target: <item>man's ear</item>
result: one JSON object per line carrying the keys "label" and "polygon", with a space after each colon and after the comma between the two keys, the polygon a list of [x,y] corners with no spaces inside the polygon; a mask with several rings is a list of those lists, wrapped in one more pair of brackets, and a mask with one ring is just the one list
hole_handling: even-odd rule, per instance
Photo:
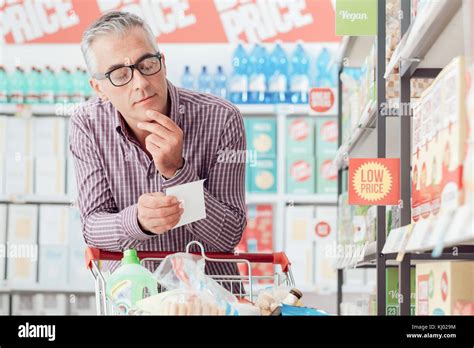
{"label": "man's ear", "polygon": [[166,65],[166,61],[164,53],[161,53],[162,59],[162,63],[163,67],[162,68],[166,77],[167,74]]}
{"label": "man's ear", "polygon": [[97,80],[93,78],[92,78],[88,80],[92,89],[93,89],[97,96],[99,96],[102,100],[107,101],[108,99],[108,98],[102,90]]}

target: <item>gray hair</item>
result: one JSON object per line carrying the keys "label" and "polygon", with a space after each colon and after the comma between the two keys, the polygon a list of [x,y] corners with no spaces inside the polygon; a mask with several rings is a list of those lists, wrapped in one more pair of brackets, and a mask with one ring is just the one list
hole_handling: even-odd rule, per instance
{"label": "gray hair", "polygon": [[104,15],[89,26],[82,36],[81,45],[81,49],[89,74],[97,73],[95,72],[96,66],[95,58],[91,50],[91,46],[95,39],[101,36],[111,34],[117,34],[124,35],[126,31],[137,27],[143,29],[150,42],[157,52],[159,47],[155,41],[155,36],[147,23],[143,19],[136,15],[131,13],[118,11],[112,11]]}

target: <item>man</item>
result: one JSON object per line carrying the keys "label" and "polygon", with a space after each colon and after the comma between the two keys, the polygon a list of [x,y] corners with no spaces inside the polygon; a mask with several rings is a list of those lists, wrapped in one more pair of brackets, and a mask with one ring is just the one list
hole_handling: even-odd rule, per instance
{"label": "man", "polygon": [[[238,109],[226,101],[210,95],[177,88],[167,80],[165,56],[159,52],[150,28],[137,15],[121,12],[112,12],[103,16],[89,27],[83,36],[81,47],[91,77],[90,84],[98,96],[87,103],[71,118],[70,149],[74,158],[79,195],[78,200],[85,241],[90,246],[112,251],[133,248],[138,250],[183,251],[190,241],[196,240],[202,243],[208,252],[231,252],[239,242],[246,224],[245,194],[244,189],[245,163],[224,163],[217,158],[222,151],[243,152],[246,147],[243,119]],[[176,198],[163,193],[167,188],[205,178],[205,202],[207,218],[178,228],[173,228],[178,222],[184,210]],[[207,263],[206,273],[228,275],[239,274],[234,263]],[[157,264],[146,264],[152,271]]]}

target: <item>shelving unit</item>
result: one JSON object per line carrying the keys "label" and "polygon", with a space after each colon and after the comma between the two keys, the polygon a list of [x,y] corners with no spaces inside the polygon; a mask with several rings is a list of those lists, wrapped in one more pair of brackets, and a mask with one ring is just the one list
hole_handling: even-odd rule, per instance
{"label": "shelving unit", "polygon": [[[338,310],[343,297],[343,267],[377,267],[377,315],[385,315],[386,291],[385,275],[387,267],[397,267],[399,271],[399,290],[400,298],[410,298],[410,271],[413,266],[422,262],[441,260],[474,260],[474,231],[467,231],[470,222],[466,220],[466,216],[472,216],[472,207],[465,206],[437,218],[436,223],[422,222],[411,226],[411,108],[401,107],[397,110],[390,110],[391,119],[382,117],[378,111],[385,100],[385,79],[398,64],[400,73],[400,92],[399,105],[410,105],[411,99],[410,81],[414,78],[435,78],[444,66],[457,56],[465,54],[463,37],[462,0],[444,0],[436,1],[422,14],[417,18],[418,23],[410,24],[411,0],[401,0],[401,13],[405,14],[401,20],[401,30],[402,38],[385,71],[385,1],[378,1],[377,68],[376,72],[377,98],[374,115],[364,116],[347,143],[341,143],[336,160],[339,169],[338,194],[342,193],[342,174],[347,168],[347,156],[359,157],[357,151],[369,149],[375,155],[366,157],[391,157],[390,138],[394,132],[397,143],[400,160],[400,192],[401,196],[400,213],[401,228],[392,230],[387,238],[385,230],[385,207],[377,207],[377,242],[365,244],[353,255],[345,256],[345,263],[338,263]],[[362,38],[345,38],[341,46],[339,60],[339,71],[342,72],[344,57],[350,61],[351,51]],[[339,131],[342,132],[342,85],[339,81]],[[400,315],[410,315],[410,301],[400,301]],[[394,121],[397,127],[392,128]]]}

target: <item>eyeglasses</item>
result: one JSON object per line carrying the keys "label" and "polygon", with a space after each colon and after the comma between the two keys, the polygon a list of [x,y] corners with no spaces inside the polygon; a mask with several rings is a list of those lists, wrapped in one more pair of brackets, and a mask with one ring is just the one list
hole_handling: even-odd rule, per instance
{"label": "eyeglasses", "polygon": [[146,76],[150,76],[156,74],[161,71],[162,67],[161,59],[162,57],[160,52],[153,55],[149,55],[142,58],[139,61],[132,65],[124,66],[117,67],[111,70],[106,73],[97,73],[92,76],[99,80],[103,80],[107,78],[114,86],[119,87],[123,86],[129,83],[133,78],[135,69],[139,71],[142,75]]}

